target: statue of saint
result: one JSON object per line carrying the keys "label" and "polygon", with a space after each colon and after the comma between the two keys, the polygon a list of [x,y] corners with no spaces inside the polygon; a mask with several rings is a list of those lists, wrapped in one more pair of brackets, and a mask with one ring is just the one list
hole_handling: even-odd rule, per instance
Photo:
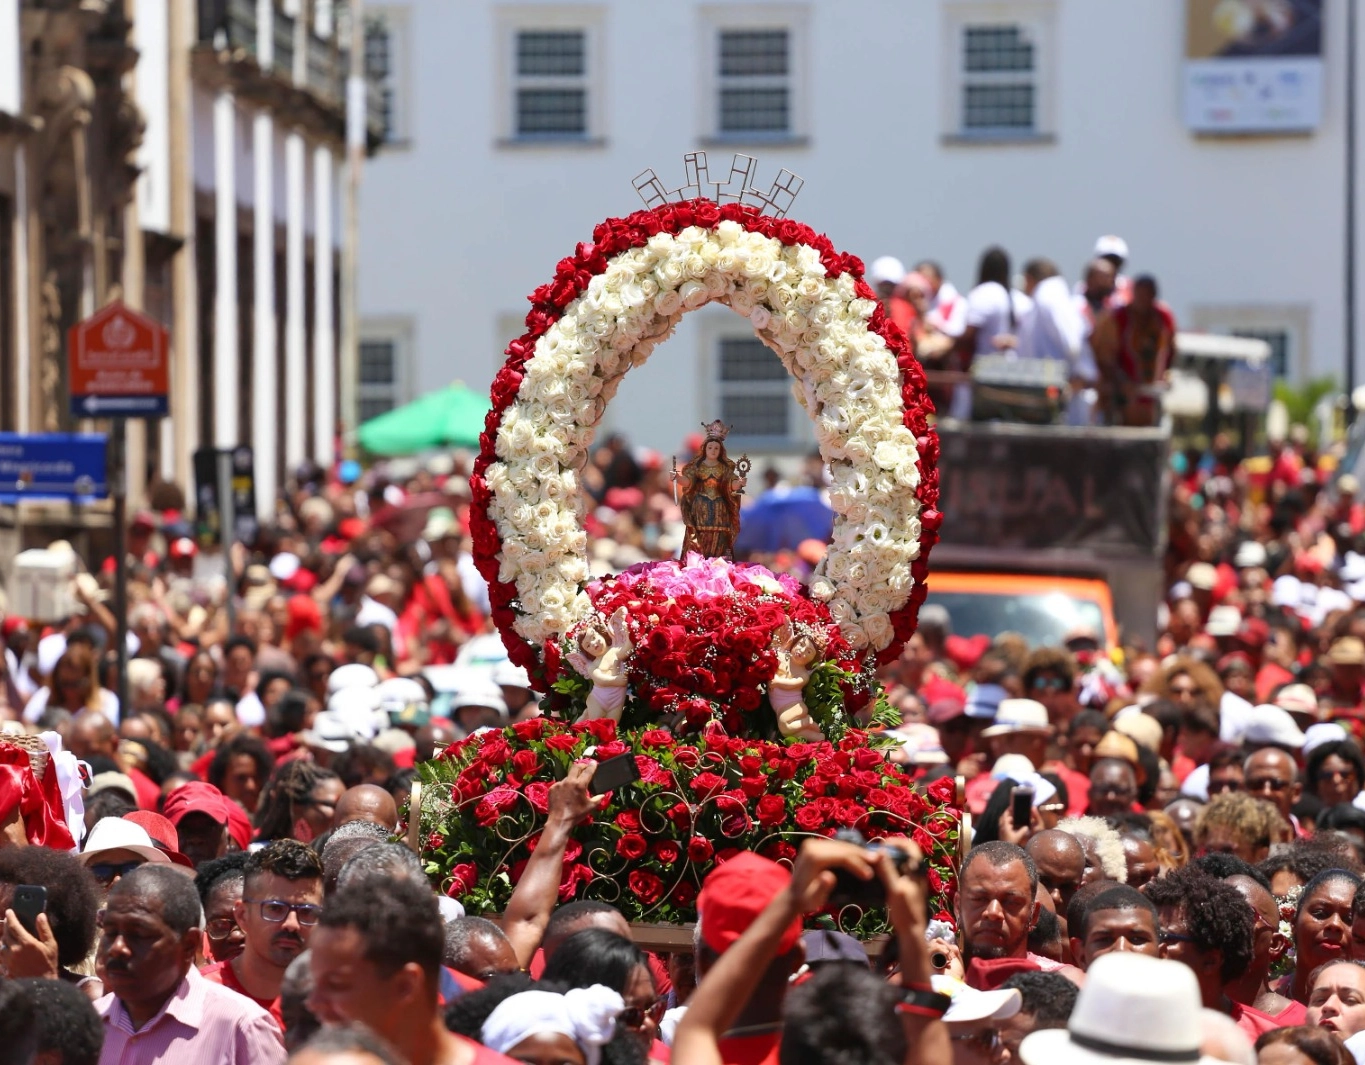
{"label": "statue of saint", "polygon": [[728,459],[724,444],[728,429],[719,419],[705,426],[705,439],[698,454],[679,471],[675,468],[672,475],[676,485],[681,487],[680,506],[686,530],[682,552],[683,558],[690,551],[709,557],[732,558],[740,523],[740,498],[746,485],[749,460],[744,456],[737,462]]}

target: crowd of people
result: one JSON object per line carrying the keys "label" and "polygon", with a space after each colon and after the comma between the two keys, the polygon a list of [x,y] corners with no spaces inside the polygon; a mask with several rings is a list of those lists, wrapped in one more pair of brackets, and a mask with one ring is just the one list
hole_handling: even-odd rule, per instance
{"label": "crowd of people", "polygon": [[[1132,279],[1121,273],[1130,251],[1124,239],[1108,234],[1098,240],[1077,284],[1069,285],[1056,264],[1045,257],[1031,258],[1022,267],[1022,290],[1014,287],[1010,257],[1002,247],[987,248],[980,257],[975,284],[964,293],[945,278],[941,265],[926,259],[909,271],[895,256],[879,257],[867,272],[889,316],[906,332],[917,355],[934,380],[933,371],[971,372],[975,362],[985,356],[1054,361],[1059,371],[1054,379],[1066,380],[1069,399],[1056,413],[1071,424],[1153,425],[1159,414],[1158,393],[1174,358],[1176,323],[1170,308],[1160,300],[1157,279],[1148,273]],[[973,402],[973,387],[946,375],[933,390],[938,408],[959,419],[982,415],[983,404]]]}
{"label": "crowd of people", "polygon": [[[468,480],[444,457],[399,481],[353,470],[302,477],[258,542],[233,549],[231,581],[175,511],[135,515],[129,531],[128,700],[119,703],[110,567],[96,562],[73,582],[71,614],[53,619],[5,613],[0,750],[54,732],[88,772],[60,789],[74,851],[0,757],[0,1063],[303,1062],[457,1064],[795,1063],[1197,1061],[1349,1065],[1365,1044],[1365,508],[1336,448],[1318,452],[1300,432],[1246,457],[1224,440],[1173,457],[1166,597],[1154,645],[1076,629],[1058,646],[1032,647],[1014,634],[957,633],[946,611],[926,606],[917,633],[881,677],[902,719],[885,754],[927,782],[961,775],[973,836],[943,921],[907,840],[901,856],[836,840],[807,840],[790,869],[747,853],[720,865],[702,887],[692,946],[661,954],[639,948],[624,917],[605,902],[558,900],[559,871],[574,826],[593,813],[587,764],[550,789],[546,829],[499,919],[472,917],[438,891],[397,833],[416,764],[465,734],[539,714],[528,676],[508,663],[468,552]],[[661,461],[610,439],[585,472],[595,573],[677,552],[682,528]],[[884,944],[802,927],[842,875],[878,880],[894,934]],[[807,574],[819,552],[809,545],[768,562]]]}

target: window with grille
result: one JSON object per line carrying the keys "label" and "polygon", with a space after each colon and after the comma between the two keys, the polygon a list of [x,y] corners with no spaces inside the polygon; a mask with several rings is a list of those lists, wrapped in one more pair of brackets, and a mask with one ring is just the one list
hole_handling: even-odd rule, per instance
{"label": "window with grille", "polygon": [[590,133],[589,102],[589,35],[585,29],[526,29],[514,33],[514,69],[515,73],[513,134],[518,138],[535,139],[586,138]]}
{"label": "window with grille", "polygon": [[368,118],[372,128],[377,125],[382,131],[383,142],[390,145],[406,143],[410,138],[408,115],[409,65],[406,61],[408,24],[406,8],[385,6],[373,10],[367,5],[364,43]]}
{"label": "window with grille", "polygon": [[966,25],[962,33],[961,126],[964,133],[1030,133],[1038,130],[1037,50],[1027,27],[1018,24]]}
{"label": "window with grille", "polygon": [[1269,364],[1273,377],[1277,379],[1287,378],[1289,372],[1292,338],[1289,330],[1273,328],[1248,328],[1236,327],[1229,332],[1234,336],[1265,341],[1270,347]]}
{"label": "window with grille", "polygon": [[792,32],[782,27],[721,29],[718,34],[717,79],[717,135],[724,137],[786,137],[794,135]]}
{"label": "window with grille", "polygon": [[746,438],[763,438],[775,442],[787,440],[791,434],[791,410],[790,377],[777,356],[755,337],[725,337],[718,341],[717,369],[721,419],[732,426],[733,435]]}
{"label": "window with grille", "polygon": [[403,367],[404,348],[398,336],[371,335],[362,338],[358,345],[357,388],[357,417],[361,423],[395,408],[407,400]]}

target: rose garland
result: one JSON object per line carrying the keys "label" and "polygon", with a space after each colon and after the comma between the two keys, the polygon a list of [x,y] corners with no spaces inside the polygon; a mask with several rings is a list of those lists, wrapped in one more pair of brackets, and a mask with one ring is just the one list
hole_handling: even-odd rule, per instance
{"label": "rose garland", "polygon": [[473,475],[471,524],[476,564],[489,582],[493,616],[514,661],[539,673],[541,644],[566,632],[592,609],[584,588],[588,575],[579,478],[597,422],[628,368],[643,363],[687,311],[718,300],[750,318],[756,332],[798,380],[793,390],[815,423],[820,451],[830,469],[835,520],[830,550],[810,586],[854,649],[891,661],[911,633],[924,595],[929,550],[937,539],[937,439],[928,426],[924,376],[902,331],[886,318],[855,257],[837,253],[827,239],[795,221],[770,218],[747,206],[696,200],[635,213],[597,226],[592,240],[558,263],[555,280],[532,293],[526,333],[507,348],[507,361],[493,382],[492,402]]}

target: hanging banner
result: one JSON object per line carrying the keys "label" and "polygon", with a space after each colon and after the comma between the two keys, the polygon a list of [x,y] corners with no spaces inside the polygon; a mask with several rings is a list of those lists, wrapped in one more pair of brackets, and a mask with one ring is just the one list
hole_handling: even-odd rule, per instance
{"label": "hanging banner", "polygon": [[1321,123],[1323,87],[1322,29],[1323,0],[1187,0],[1186,56],[1184,66],[1184,119],[1190,131],[1205,133],[1251,133],[1306,132],[1316,130]]}

